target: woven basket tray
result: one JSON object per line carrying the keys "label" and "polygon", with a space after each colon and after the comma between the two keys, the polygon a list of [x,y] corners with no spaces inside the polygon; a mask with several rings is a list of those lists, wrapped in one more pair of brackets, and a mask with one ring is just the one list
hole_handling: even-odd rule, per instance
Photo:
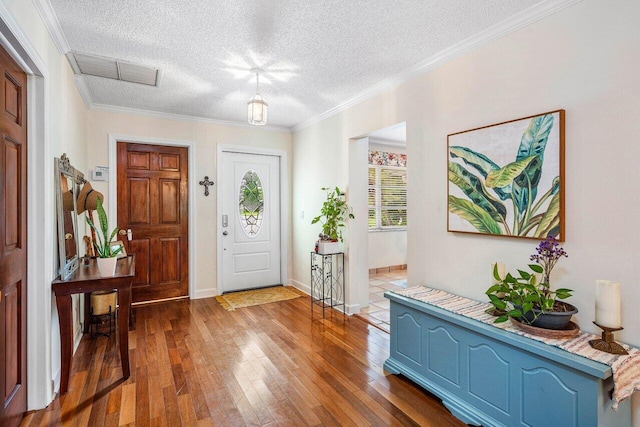
{"label": "woven basket tray", "polygon": [[558,330],[547,329],[536,327],[523,323],[519,320],[512,317],[509,317],[510,321],[515,325],[525,332],[535,335],[548,338],[570,338],[575,336],[580,333],[580,329],[578,325],[571,321],[564,329]]}

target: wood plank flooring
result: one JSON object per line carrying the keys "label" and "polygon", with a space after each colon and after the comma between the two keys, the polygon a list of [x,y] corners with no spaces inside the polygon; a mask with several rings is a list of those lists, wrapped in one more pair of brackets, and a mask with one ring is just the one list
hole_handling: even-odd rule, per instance
{"label": "wood plank flooring", "polygon": [[312,318],[308,296],[292,300],[241,309],[231,312],[224,311],[214,299],[184,300],[136,308],[136,328],[130,332],[131,377],[123,382],[115,335],[93,339],[84,337],[74,358],[68,393],[52,402],[47,409],[27,414],[21,426],[241,426],[245,425],[266,426],[361,426],[374,425],[463,426],[442,405],[439,400],[404,378],[386,374],[381,367],[389,352],[389,335],[357,318],[344,317],[335,311],[323,320],[318,306]]}

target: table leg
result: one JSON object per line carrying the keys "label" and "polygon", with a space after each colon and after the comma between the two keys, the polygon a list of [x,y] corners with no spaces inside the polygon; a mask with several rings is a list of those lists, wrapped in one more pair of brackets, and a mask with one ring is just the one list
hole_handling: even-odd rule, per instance
{"label": "table leg", "polygon": [[131,306],[131,297],[129,289],[125,288],[121,288],[118,292],[118,303],[119,307],[117,316],[118,318],[118,329],[120,353],[123,375],[125,379],[130,377],[129,350],[128,340],[129,326],[129,321]]}
{"label": "table leg", "polygon": [[71,369],[73,350],[73,330],[72,307],[72,302],[71,295],[61,295],[56,297],[56,301],[59,321],[61,346],[61,369],[60,392],[61,395],[66,393],[68,389],[69,379]]}
{"label": "table leg", "polygon": [[[129,329],[132,330],[134,325],[134,315],[133,308],[131,305],[129,312]],[[129,296],[131,302],[132,300],[132,290],[130,287],[129,292]]]}
{"label": "table leg", "polygon": [[84,293],[84,324],[83,333],[87,335],[90,331],[90,323],[91,297],[90,299],[91,294],[89,293]]}

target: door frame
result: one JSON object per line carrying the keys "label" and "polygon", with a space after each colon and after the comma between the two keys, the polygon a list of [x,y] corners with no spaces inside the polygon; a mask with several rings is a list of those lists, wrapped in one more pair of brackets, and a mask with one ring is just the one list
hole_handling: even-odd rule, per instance
{"label": "door frame", "polygon": [[188,246],[189,252],[189,258],[188,262],[189,272],[189,281],[188,286],[190,299],[194,299],[196,294],[195,287],[195,231],[197,227],[195,219],[195,186],[196,182],[195,169],[195,142],[186,140],[176,140],[163,138],[126,135],[109,133],[108,137],[109,151],[108,155],[109,161],[109,179],[108,183],[109,195],[113,195],[108,205],[108,214],[110,218],[117,218],[117,142],[138,143],[150,145],[157,145],[183,147],[188,147],[188,194],[189,198],[188,217],[189,225],[188,236],[189,242]]}
{"label": "door frame", "polygon": [[[53,358],[52,337],[56,333],[53,329],[52,310],[51,281],[57,274],[57,268],[53,265],[55,234],[55,221],[53,181],[53,159],[51,152],[50,125],[49,126],[50,108],[46,98],[49,92],[49,74],[46,64],[7,6],[0,2],[0,43],[18,64],[27,75],[27,132],[28,136],[27,165],[27,302],[27,410],[39,409],[45,407],[53,400],[52,364],[59,361],[59,356]],[[59,379],[59,363],[56,377]],[[59,342],[56,350],[59,354]]]}
{"label": "door frame", "polygon": [[[219,188],[223,181],[222,170],[222,156],[224,152],[245,154],[266,155],[278,157],[280,162],[280,271],[281,281],[283,285],[288,284],[288,238],[289,234],[288,230],[289,226],[288,203],[288,171],[287,152],[284,150],[245,146],[239,146],[227,144],[218,144],[217,148],[216,163],[217,176],[216,183]],[[216,291],[219,296],[222,292],[222,270],[223,266],[222,253],[223,249],[222,244],[222,239],[219,238],[218,232],[220,228],[219,219],[222,206],[222,202],[221,191],[216,191],[216,206],[215,225],[214,229],[216,234],[217,246]]]}

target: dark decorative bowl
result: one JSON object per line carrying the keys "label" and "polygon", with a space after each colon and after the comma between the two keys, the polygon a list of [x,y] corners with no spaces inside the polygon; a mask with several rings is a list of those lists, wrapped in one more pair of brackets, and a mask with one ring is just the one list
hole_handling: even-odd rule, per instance
{"label": "dark decorative bowl", "polygon": [[[533,312],[529,312],[525,313],[522,319],[523,323],[529,324],[536,327],[548,329],[559,330],[566,328],[570,321],[572,316],[578,312],[578,309],[574,306],[565,302],[557,302],[556,304],[563,307],[564,311],[548,311],[543,313],[537,309],[532,309]],[[520,306],[515,307],[522,310]]]}

